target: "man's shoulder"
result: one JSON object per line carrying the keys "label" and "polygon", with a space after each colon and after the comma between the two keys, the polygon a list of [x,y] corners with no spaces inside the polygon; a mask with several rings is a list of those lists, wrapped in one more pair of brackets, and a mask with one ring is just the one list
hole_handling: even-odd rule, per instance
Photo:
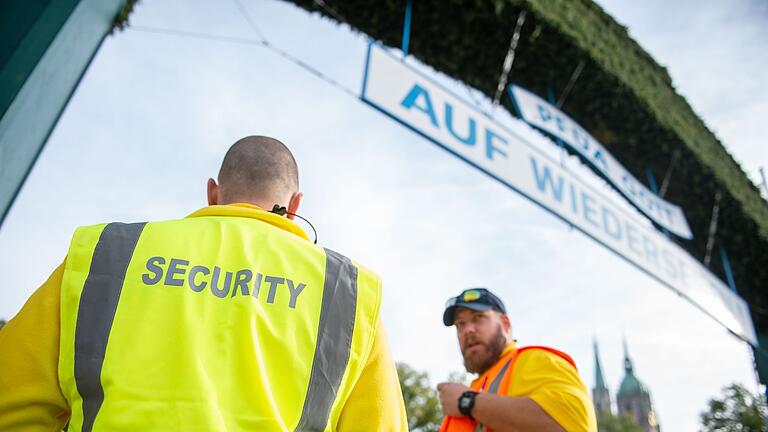
{"label": "man's shoulder", "polygon": [[532,347],[527,349],[520,349],[514,368],[513,378],[508,391],[510,396],[528,396],[538,391],[557,388],[561,391],[574,392],[580,395],[586,391],[585,387],[574,364],[559,354],[566,354],[548,347]]}
{"label": "man's shoulder", "polygon": [[146,225],[148,222],[146,221],[134,222],[114,221],[109,222],[103,222],[88,224],[80,225],[75,228],[72,235],[76,234],[89,231],[100,231],[109,226],[117,227],[134,226]]}
{"label": "man's shoulder", "polygon": [[[99,234],[108,226],[115,228],[134,226],[140,226],[140,231],[164,232],[172,227],[188,230],[185,238],[189,241],[189,233],[202,231],[201,236],[205,238],[211,238],[205,233],[206,227],[221,234],[220,224],[238,224],[244,222],[253,222],[268,235],[277,237],[299,249],[304,253],[312,252],[334,258],[341,263],[346,262],[352,263],[357,269],[358,274],[374,281],[374,285],[381,286],[381,279],[377,272],[348,255],[320,245],[314,244],[290,232],[260,220],[235,217],[227,215],[214,215],[203,217],[184,217],[173,219],[164,219],[148,221],[134,222],[114,221],[83,225],[76,228],[72,234],[73,240],[77,238],[90,237],[98,238]],[[211,226],[210,219],[216,219],[216,223]]]}
{"label": "man's shoulder", "polygon": [[566,353],[557,349],[545,346],[527,346],[518,349],[518,357],[516,361],[517,365],[540,366],[544,367],[549,366],[555,366],[576,369],[576,365],[573,359]]}
{"label": "man's shoulder", "polygon": [[349,256],[332,249],[322,246],[315,246],[323,250],[324,250],[326,255],[330,255],[343,262],[350,262],[357,268],[358,272],[367,275],[372,278],[377,280],[381,279],[377,272],[372,269],[364,264]]}

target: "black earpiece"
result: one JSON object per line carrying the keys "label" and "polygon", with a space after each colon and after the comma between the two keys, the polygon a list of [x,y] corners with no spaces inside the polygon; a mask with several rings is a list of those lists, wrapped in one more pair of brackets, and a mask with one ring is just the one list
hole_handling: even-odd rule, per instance
{"label": "black earpiece", "polygon": [[318,239],[316,230],[314,226],[305,218],[299,215],[294,213],[288,212],[285,206],[280,206],[279,204],[275,204],[270,212],[282,216],[289,215],[297,217],[301,219],[307,223],[312,229],[314,234],[315,239],[314,240],[314,244],[317,244]]}
{"label": "black earpiece", "polygon": [[286,207],[275,204],[270,212],[283,216],[287,214],[288,212],[286,208]]}

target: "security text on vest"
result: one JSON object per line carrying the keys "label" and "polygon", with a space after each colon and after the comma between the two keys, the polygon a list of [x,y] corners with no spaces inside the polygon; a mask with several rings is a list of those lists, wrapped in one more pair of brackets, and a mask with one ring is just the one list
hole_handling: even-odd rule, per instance
{"label": "security text on vest", "polygon": [[273,304],[278,289],[283,285],[287,288],[290,296],[288,307],[295,309],[298,297],[306,287],[305,283],[297,283],[289,278],[264,274],[247,269],[242,269],[235,271],[223,271],[218,265],[211,268],[201,265],[194,265],[190,267],[190,261],[176,258],[167,259],[160,256],[155,256],[148,259],[146,265],[147,273],[142,274],[142,282],[147,285],[154,285],[159,283],[171,287],[180,287],[186,285],[194,292],[201,292],[209,288],[211,293],[217,298],[235,297],[238,293],[242,296],[251,296],[258,300],[262,286],[266,291],[266,303]]}

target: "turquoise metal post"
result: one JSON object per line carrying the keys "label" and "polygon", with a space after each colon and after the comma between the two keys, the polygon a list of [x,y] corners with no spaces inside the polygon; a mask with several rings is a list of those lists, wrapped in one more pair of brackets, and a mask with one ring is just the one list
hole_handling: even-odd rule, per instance
{"label": "turquoise metal post", "polygon": [[735,282],[730,264],[727,253],[724,247],[721,244],[720,248],[720,254],[727,282],[729,287],[733,292],[737,292]]}
{"label": "turquoise metal post", "polygon": [[656,194],[658,194],[658,189],[656,181],[652,171],[651,168],[647,167],[645,172],[650,186],[652,191]]}
{"label": "turquoise metal post", "polygon": [[112,28],[115,18],[128,0],[50,0],[5,2],[0,7],[0,16],[13,18],[4,21],[0,29],[0,123],[0,226],[4,221],[58,121],[102,43]]}
{"label": "turquoise metal post", "polygon": [[[656,181],[652,171],[650,167],[648,167],[645,172],[651,189],[654,194],[659,195],[659,193]],[[669,233],[665,228],[661,228],[664,234],[668,239],[669,237]]]}
{"label": "turquoise metal post", "polygon": [[407,57],[409,48],[410,30],[411,26],[412,8],[413,0],[407,0],[405,13],[404,26],[402,38],[402,44],[401,49],[403,53],[403,57]]}

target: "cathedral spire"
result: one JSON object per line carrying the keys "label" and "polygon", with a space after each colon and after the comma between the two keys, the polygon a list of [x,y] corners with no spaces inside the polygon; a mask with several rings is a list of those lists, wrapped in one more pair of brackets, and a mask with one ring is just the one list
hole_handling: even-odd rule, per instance
{"label": "cathedral spire", "polygon": [[633,373],[633,365],[631,360],[629,356],[626,337],[626,336],[623,337],[624,365],[625,371],[628,375]]}
{"label": "cathedral spire", "polygon": [[617,405],[619,414],[626,414],[633,418],[644,432],[657,432],[660,430],[653,407],[649,391],[640,381],[634,373],[632,361],[629,355],[626,337],[623,337],[624,362],[625,374],[617,394]]}
{"label": "cathedral spire", "polygon": [[593,345],[595,360],[595,387],[592,389],[593,401],[595,408],[596,414],[605,413],[609,414],[612,412],[611,407],[611,399],[609,390],[606,386],[599,355],[598,347],[596,338],[593,338]]}
{"label": "cathedral spire", "polygon": [[606,385],[599,356],[598,344],[596,339],[593,339],[593,346],[595,362],[595,388],[600,390],[607,389]]}

